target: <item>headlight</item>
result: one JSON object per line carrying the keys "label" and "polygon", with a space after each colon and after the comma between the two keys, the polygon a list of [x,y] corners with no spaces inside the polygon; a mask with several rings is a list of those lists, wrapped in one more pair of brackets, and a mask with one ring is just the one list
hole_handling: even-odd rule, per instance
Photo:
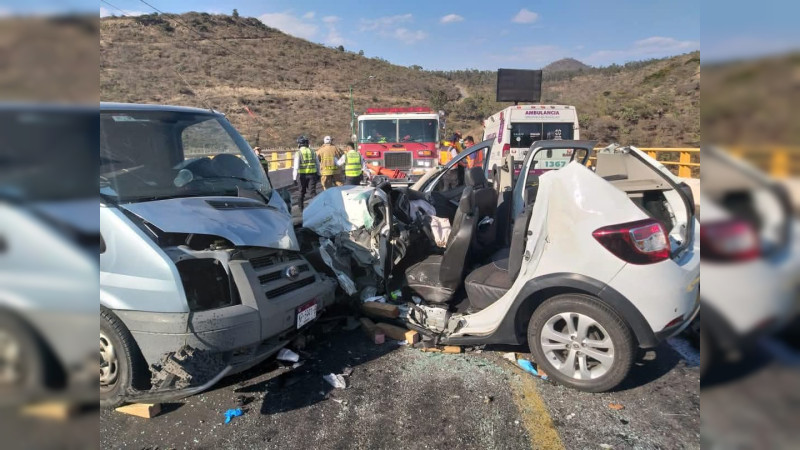
{"label": "headlight", "polygon": [[230,306],[240,303],[239,297],[233,288],[228,274],[220,261],[216,259],[188,259],[176,263],[190,311],[202,311]]}

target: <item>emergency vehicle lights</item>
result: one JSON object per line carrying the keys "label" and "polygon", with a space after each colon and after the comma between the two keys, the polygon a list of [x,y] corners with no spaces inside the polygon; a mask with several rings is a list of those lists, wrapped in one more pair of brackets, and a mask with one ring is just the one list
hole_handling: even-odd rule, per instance
{"label": "emergency vehicle lights", "polygon": [[424,107],[391,107],[389,108],[369,108],[366,110],[366,114],[373,114],[396,113],[435,113],[432,109]]}
{"label": "emergency vehicle lights", "polygon": [[432,157],[432,152],[429,150],[419,150],[417,153],[419,157]]}
{"label": "emergency vehicle lights", "polygon": [[366,157],[371,158],[378,158],[381,156],[381,152],[379,151],[366,151],[365,154]]}

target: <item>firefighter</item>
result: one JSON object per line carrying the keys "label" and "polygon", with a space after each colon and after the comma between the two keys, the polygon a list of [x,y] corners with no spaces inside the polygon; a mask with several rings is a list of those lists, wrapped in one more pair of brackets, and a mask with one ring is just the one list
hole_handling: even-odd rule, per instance
{"label": "firefighter", "polygon": [[323,145],[316,152],[320,165],[321,183],[324,190],[336,186],[340,186],[343,184],[341,178],[341,171],[336,163],[344,153],[332,144],[332,140],[330,136],[325,136],[323,140]]}
{"label": "firefighter", "polygon": [[345,185],[360,185],[363,177],[363,174],[367,172],[365,162],[358,151],[355,150],[355,144],[349,141],[346,145],[346,152],[341,156],[337,162],[337,166],[344,167]]}
{"label": "firefighter", "polygon": [[293,178],[299,184],[300,190],[300,206],[301,212],[304,208],[304,201],[306,192],[310,184],[311,190],[310,197],[316,196],[316,181],[319,171],[319,162],[315,154],[309,147],[309,139],[303,135],[297,138],[298,149],[295,154],[293,162]]}

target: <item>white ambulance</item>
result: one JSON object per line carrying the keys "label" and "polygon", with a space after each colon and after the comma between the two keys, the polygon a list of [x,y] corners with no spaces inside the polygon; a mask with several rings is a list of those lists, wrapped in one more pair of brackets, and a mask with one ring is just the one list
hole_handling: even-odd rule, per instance
{"label": "white ambulance", "polygon": [[[521,165],[529,148],[533,142],[540,140],[580,140],[578,116],[575,107],[564,105],[517,105],[510,106],[484,120],[484,129],[483,140],[493,139],[493,143],[490,153],[488,166],[489,172],[495,165],[502,166],[509,152],[514,158],[516,166]],[[541,172],[562,167],[568,163],[571,157],[570,150],[561,150],[562,154],[555,155],[542,162],[544,166],[534,168],[536,172]]]}

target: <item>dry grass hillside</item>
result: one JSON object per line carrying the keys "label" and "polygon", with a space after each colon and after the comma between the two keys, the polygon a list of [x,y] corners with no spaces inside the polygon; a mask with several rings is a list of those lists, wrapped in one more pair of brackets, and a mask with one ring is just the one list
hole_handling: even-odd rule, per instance
{"label": "dry grass hillside", "polygon": [[[297,135],[305,134],[318,143],[328,133],[341,144],[349,136],[349,85],[355,83],[354,97],[356,113],[370,106],[430,106],[448,111],[448,127],[481,137],[481,120],[506,105],[493,102],[494,73],[485,71],[431,72],[416,66],[406,67],[394,65],[380,58],[368,58],[343,48],[330,48],[284,34],[254,19],[202,13],[188,13],[180,15],[151,15],[135,17],[109,17],[101,20],[101,58],[100,89],[102,101],[160,103],[211,107],[223,111],[251,143],[269,147],[292,146]],[[580,111],[585,138],[658,146],[695,145],[699,139],[699,54],[689,54],[636,66],[546,73],[543,100],[575,105]],[[245,105],[257,116],[249,117]]]}

